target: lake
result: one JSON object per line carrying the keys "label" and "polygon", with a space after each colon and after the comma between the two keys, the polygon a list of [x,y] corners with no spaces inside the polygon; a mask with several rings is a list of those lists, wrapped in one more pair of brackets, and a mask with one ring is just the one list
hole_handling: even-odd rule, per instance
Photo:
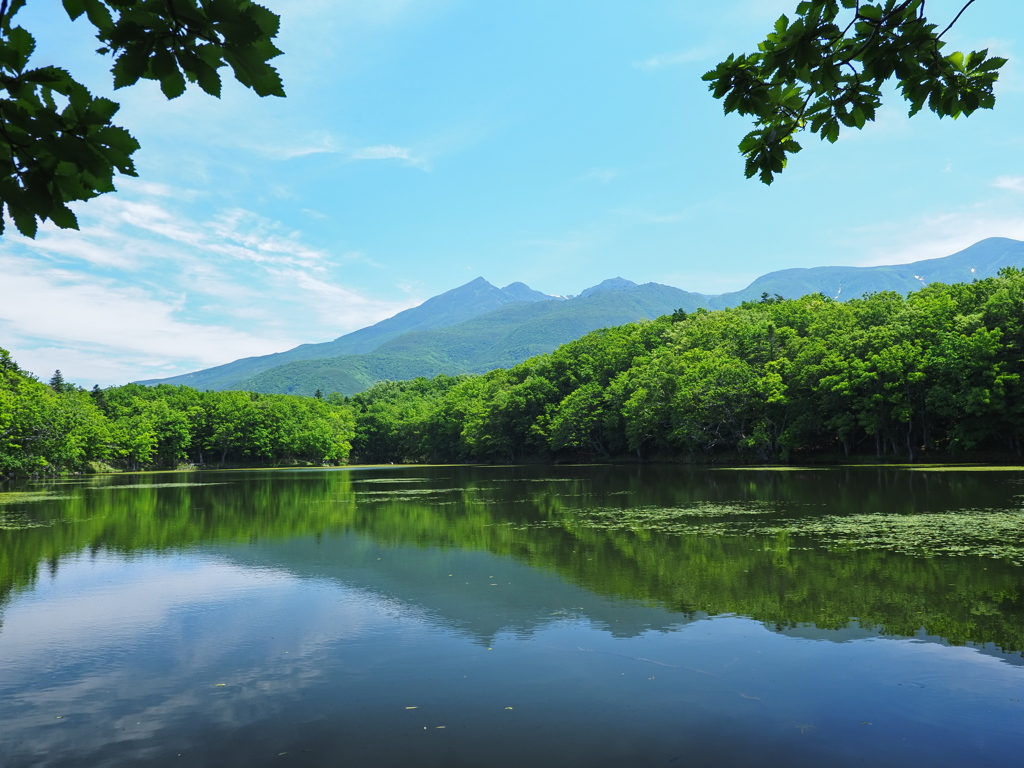
{"label": "lake", "polygon": [[0,495],[0,760],[3,766],[565,766],[1020,766],[1024,745],[1024,469],[875,467],[771,470],[661,466],[387,467],[141,474],[66,479],[11,489]]}

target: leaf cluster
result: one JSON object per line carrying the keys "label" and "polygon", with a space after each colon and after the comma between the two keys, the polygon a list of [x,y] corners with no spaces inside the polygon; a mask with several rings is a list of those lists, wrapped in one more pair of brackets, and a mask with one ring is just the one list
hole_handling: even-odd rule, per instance
{"label": "leaf cluster", "polygon": [[[36,42],[32,34],[12,21],[26,0],[0,1],[0,205],[23,235],[35,237],[39,223],[48,220],[62,228],[78,229],[78,222],[69,205],[114,190],[114,174],[137,176],[132,156],[140,146],[127,130],[111,122],[120,105],[110,99],[94,96],[67,71],[55,66],[31,67]],[[261,96],[285,96],[280,77],[268,61],[281,53],[271,41],[278,32],[279,16],[248,0],[62,0],[70,19],[86,17],[97,30],[98,53],[114,57],[112,72],[115,89],[146,79],[156,80],[167,98],[177,98],[192,82],[211,95],[220,96],[222,84],[218,69],[228,65],[237,80]],[[5,225],[0,215],[0,235]]]}
{"label": "leaf cluster", "polygon": [[799,3],[794,20],[783,14],[754,54],[731,55],[703,77],[715,97],[722,100],[725,112],[754,117],[754,128],[738,144],[746,162],[744,174],[770,184],[785,167],[789,157],[803,149],[794,137],[805,129],[834,144],[843,128],[859,128],[876,118],[884,84],[894,78],[913,115],[926,107],[941,117],[955,117],[994,107],[993,86],[1006,59],[989,55],[988,50],[944,54],[942,37],[975,0],[969,0],[949,25],[941,29],[925,17],[925,0],[879,0],[873,3],[856,0],[809,0]]}

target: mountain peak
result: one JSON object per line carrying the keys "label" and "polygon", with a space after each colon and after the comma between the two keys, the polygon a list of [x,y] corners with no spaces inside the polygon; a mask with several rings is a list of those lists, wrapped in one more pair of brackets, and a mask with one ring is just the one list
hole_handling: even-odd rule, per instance
{"label": "mountain peak", "polygon": [[554,300],[561,298],[548,295],[536,290],[532,289],[524,283],[520,282],[513,282],[501,289],[504,294],[516,300],[530,302]]}
{"label": "mountain peak", "polygon": [[617,291],[629,289],[638,286],[635,282],[619,277],[605,279],[599,284],[586,289],[580,293],[579,298],[583,298],[602,291]]}

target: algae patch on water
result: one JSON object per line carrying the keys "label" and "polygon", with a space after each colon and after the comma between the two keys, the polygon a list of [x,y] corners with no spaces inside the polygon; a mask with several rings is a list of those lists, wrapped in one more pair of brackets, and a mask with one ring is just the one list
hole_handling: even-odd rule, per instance
{"label": "algae patch on water", "polygon": [[50,526],[52,522],[40,522],[33,519],[21,509],[9,509],[14,505],[29,504],[69,498],[69,496],[48,491],[30,491],[28,492],[0,492],[0,530],[22,530]]}
{"label": "algae patch on water", "polygon": [[945,465],[938,464],[934,465],[912,465],[904,466],[903,468],[910,471],[931,472],[1024,472],[1024,466],[977,465]]}
{"label": "algae patch on water", "polygon": [[1024,510],[1001,510],[979,509],[929,514],[861,514],[845,516],[829,515],[812,519],[774,521],[771,525],[754,528],[753,533],[774,534],[784,532],[796,535],[813,537],[832,547],[885,550],[920,556],[951,555],[972,555],[1004,560],[1017,565],[1024,565]]}
{"label": "algae patch on water", "polygon": [[33,492],[0,492],[0,506],[16,504],[40,502],[46,501],[69,498],[68,496],[46,491],[35,491]]}
{"label": "algae patch on water", "polygon": [[363,484],[380,484],[384,483],[388,484],[409,483],[419,483],[428,482],[428,478],[375,478],[371,479],[363,478],[358,478],[353,481],[354,483]]}
{"label": "algae patch on water", "polygon": [[768,515],[777,514],[777,510],[768,503],[751,502],[738,504],[698,504],[679,507],[587,508],[568,511],[566,517],[540,524],[547,526],[579,526],[597,529],[658,532],[675,535],[744,536],[799,536],[834,550],[883,550],[918,556],[978,556],[1002,560],[1024,566],[1024,509],[973,509],[927,514],[892,514],[880,513],[764,519]]}
{"label": "algae patch on water", "polygon": [[17,511],[10,511],[0,510],[0,530],[22,530],[45,527],[49,527],[50,523],[39,522],[33,519],[23,512]]}
{"label": "algae patch on water", "polygon": [[188,482],[168,482],[164,483],[149,483],[123,484],[100,486],[96,489],[103,490],[142,489],[163,488],[172,488],[203,487],[221,485],[227,485],[228,483]]}

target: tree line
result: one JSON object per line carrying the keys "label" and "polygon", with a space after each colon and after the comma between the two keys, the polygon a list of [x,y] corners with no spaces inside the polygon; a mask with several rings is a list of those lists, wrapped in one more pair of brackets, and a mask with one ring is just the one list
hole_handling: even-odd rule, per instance
{"label": "tree line", "polygon": [[1024,445],[1024,271],[1010,267],[995,277],[964,284],[933,284],[906,296],[884,291],[842,303],[817,293],[793,300],[766,296],[731,309],[674,313],[654,320],[600,330],[510,368],[483,374],[381,382],[349,399],[333,393],[328,399],[240,392],[201,392],[188,387],[128,385],[87,391],[64,382],[59,373],[46,385],[20,369],[6,351],[0,350],[0,475],[24,475],[85,470],[97,463],[130,470],[224,465],[338,464],[353,459],[360,462],[544,462],[611,459],[785,462],[815,457],[961,458],[981,452],[1019,455]]}
{"label": "tree line", "polygon": [[252,466],[306,463],[333,464],[346,462],[354,433],[353,410],[344,404],[305,397],[238,392],[203,392],[184,386],[144,386],[132,384],[88,391],[66,382],[58,370],[47,385],[19,368],[6,350],[0,349],[0,477],[102,470],[108,468],[128,470],[171,469],[183,466]]}
{"label": "tree line", "polygon": [[612,458],[783,461],[816,455],[920,458],[964,456],[971,452],[1020,453],[1024,440],[1024,272],[1010,268],[995,277],[964,284],[932,284],[906,296],[884,291],[842,303],[817,293],[793,301],[770,296],[728,310],[678,312],[652,321],[595,331],[552,352],[484,375],[384,382],[348,399],[357,414],[353,452],[359,461],[494,462],[600,460]]}

